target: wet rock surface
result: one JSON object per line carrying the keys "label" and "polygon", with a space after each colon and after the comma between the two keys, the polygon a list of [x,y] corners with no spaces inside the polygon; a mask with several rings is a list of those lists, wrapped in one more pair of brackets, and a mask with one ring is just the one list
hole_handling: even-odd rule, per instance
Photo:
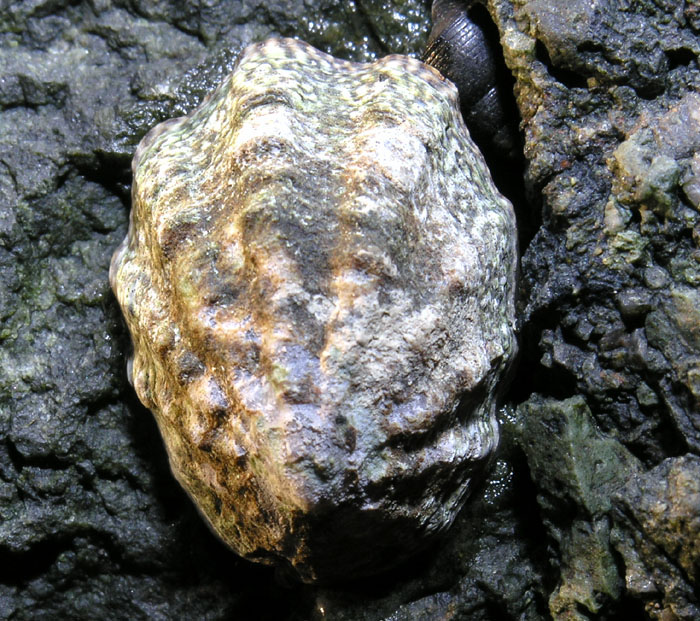
{"label": "wet rock surface", "polygon": [[615,529],[612,539],[613,544],[624,560],[626,586],[629,592],[644,602],[645,611],[652,617],[671,614],[680,619],[697,619],[700,613],[694,587],[697,583],[700,564],[700,460],[695,454],[682,457],[669,458],[651,470],[633,477],[613,496]]}
{"label": "wet rock surface", "polygon": [[[491,0],[487,8],[499,29],[523,122],[530,201],[515,205],[529,232],[522,245],[521,354],[506,413],[502,445],[493,474],[458,518],[447,542],[380,582],[337,590],[305,589],[276,583],[273,572],[238,559],[214,539],[172,477],[151,415],[137,403],[124,372],[129,343],[107,283],[109,256],[127,231],[129,160],[140,138],[159,121],[188,112],[228,73],[241,46],[273,33],[298,36],[326,51],[360,61],[391,51],[419,53],[428,31],[428,6],[385,2],[322,2],[313,16],[302,2],[141,3],[100,1],[3,3],[0,18],[0,434],[0,616],[14,618],[384,618],[529,618],[604,618],[697,618],[696,495],[698,438],[698,143],[697,114],[699,13],[695,4],[644,0],[626,4],[609,1],[559,3]],[[567,463],[595,464],[599,451],[619,464],[606,485],[576,484],[576,470],[544,459],[554,452]],[[569,429],[568,438],[549,445],[551,434]],[[583,580],[581,567],[594,568],[594,581]],[[525,434],[519,417],[538,423]],[[560,503],[568,515],[554,515]]]}

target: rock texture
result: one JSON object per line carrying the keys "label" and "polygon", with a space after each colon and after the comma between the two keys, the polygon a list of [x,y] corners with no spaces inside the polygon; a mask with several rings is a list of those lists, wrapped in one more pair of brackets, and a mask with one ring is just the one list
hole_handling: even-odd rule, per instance
{"label": "rock texture", "polygon": [[[516,76],[516,94],[523,119],[530,189],[541,201],[543,221],[524,252],[523,358],[534,361],[530,368],[520,367],[527,397],[518,410],[530,421],[550,421],[541,434],[566,432],[565,459],[578,462],[575,487],[584,492],[582,473],[594,472],[593,485],[572,504],[569,485],[542,475],[542,453],[531,445],[524,448],[538,492],[555,567],[548,612],[556,618],[583,618],[583,614],[612,617],[623,612],[645,618],[697,618],[697,576],[682,569],[688,558],[668,557],[653,541],[674,539],[679,548],[695,549],[693,526],[668,532],[663,522],[675,514],[695,523],[698,509],[693,486],[679,483],[695,477],[700,427],[697,387],[700,322],[698,287],[700,283],[700,212],[694,199],[696,160],[700,148],[699,51],[698,9],[692,3],[579,1],[558,5],[542,0],[490,3],[498,21],[507,62]],[[605,442],[589,440],[590,432],[571,434],[583,397],[594,429],[608,436]],[[661,482],[666,475],[683,497],[670,508]],[[658,471],[668,458],[678,459],[668,475]],[[636,506],[631,512],[617,510],[626,503]],[[617,492],[625,500],[610,501]],[[546,508],[567,506],[566,512]]]}
{"label": "rock texture", "polygon": [[698,619],[695,484],[698,480],[697,329],[697,134],[690,104],[700,89],[699,53],[700,17],[697,2],[585,0],[487,0],[513,78],[524,131],[529,200],[515,202],[521,238],[521,347],[494,469],[454,521],[443,545],[436,545],[400,570],[353,588],[290,587],[276,581],[272,569],[244,561],[217,541],[172,477],[153,416],[139,404],[124,374],[130,341],[107,280],[109,258],[126,233],[129,210],[130,162],[139,140],[158,122],[190,112],[230,71],[241,48],[275,33],[299,38],[342,58],[366,62],[393,51],[420,57],[429,29],[429,5],[421,0],[272,0],[184,2],[140,0],[20,0],[0,3],[0,615],[12,619],[259,619],[302,620],[515,619]]}
{"label": "rock texture", "polygon": [[129,234],[112,261],[111,280],[134,340],[130,377],[142,402],[155,412],[175,474],[222,539],[242,555],[259,561],[291,564],[304,580],[347,580],[397,564],[451,524],[498,442],[494,400],[514,352],[515,219],[510,204],[495,191],[483,159],[463,128],[456,89],[432,69],[409,57],[390,56],[369,65],[343,62],[292,39],[271,39],[246,49],[231,76],[189,116],[162,123],[144,138],[134,157],[133,204]]}
{"label": "rock texture", "polygon": [[630,478],[614,497],[616,529],[612,541],[625,562],[625,584],[630,593],[645,602],[645,611],[650,617],[673,616],[679,619],[694,619],[700,617],[700,608],[693,587],[699,581],[700,557],[700,460],[695,454],[682,457],[668,459],[649,471]]}

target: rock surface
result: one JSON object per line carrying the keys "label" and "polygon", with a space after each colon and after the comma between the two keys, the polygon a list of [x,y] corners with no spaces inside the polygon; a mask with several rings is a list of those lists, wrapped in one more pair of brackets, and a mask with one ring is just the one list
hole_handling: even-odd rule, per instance
{"label": "rock surface", "polygon": [[698,583],[700,566],[700,459],[694,455],[666,459],[654,469],[631,478],[613,498],[616,528],[612,540],[625,565],[625,583],[629,592],[644,601],[646,612],[652,617],[671,614],[680,619],[697,619],[700,615],[700,609],[693,586]]}
{"label": "rock surface", "polygon": [[114,256],[110,276],[135,344],[129,373],[141,401],[155,413],[175,474],[219,535],[241,555],[261,562],[291,565],[305,581],[345,581],[392,566],[420,549],[452,523],[498,443],[495,397],[515,353],[514,296],[517,253],[515,220],[511,205],[496,192],[484,161],[463,125],[456,89],[434,70],[407,56],[389,56],[370,64],[349,63],[324,54],[300,41],[273,38],[246,48],[230,77],[190,115],[162,123],[145,137],[135,154],[131,222],[128,236]]}
{"label": "rock surface", "polygon": [[[135,401],[123,372],[130,345],[107,283],[108,260],[127,230],[130,158],[141,137],[160,121],[189,112],[229,72],[241,47],[272,34],[295,36],[337,56],[364,61],[392,52],[419,54],[427,37],[429,8],[425,2],[323,0],[313,5],[298,0],[194,3],[93,0],[25,1],[0,3],[0,435],[0,616],[16,619],[383,619],[547,619],[556,614],[591,618],[590,609],[575,607],[576,596],[599,607],[598,618],[667,619],[697,607],[697,570],[692,570],[692,528],[663,528],[668,515],[697,515],[692,499],[698,439],[697,366],[698,180],[697,135],[689,106],[699,89],[698,48],[700,13],[695,2],[583,0],[555,4],[539,0],[490,0],[487,7],[499,30],[506,60],[514,74],[525,139],[530,200],[515,204],[522,226],[521,354],[509,400],[531,416],[558,420],[557,428],[588,430],[548,447],[552,434],[540,425],[536,446],[565,455],[588,456],[585,471],[601,456],[634,454],[642,471],[620,470],[614,488],[579,485],[570,466],[565,478],[542,472],[540,454],[523,451],[514,410],[505,411],[501,447],[492,476],[457,517],[447,542],[380,582],[338,590],[280,586],[269,569],[242,561],[216,541],[173,480],[151,415]],[[606,568],[589,586],[578,567]],[[568,607],[550,608],[552,593],[571,594]],[[554,521],[548,508],[560,500],[568,512]],[[605,560],[612,549],[618,577],[611,581]],[[677,492],[667,511],[649,511],[668,502],[667,481]],[[611,509],[600,501],[602,488],[612,493]],[[579,441],[595,438],[593,451]],[[600,524],[610,522],[610,540]]]}

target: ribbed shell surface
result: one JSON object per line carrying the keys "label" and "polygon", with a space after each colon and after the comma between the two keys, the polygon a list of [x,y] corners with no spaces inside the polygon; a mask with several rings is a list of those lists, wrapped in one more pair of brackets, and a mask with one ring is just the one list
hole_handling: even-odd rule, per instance
{"label": "ribbed shell surface", "polygon": [[450,525],[498,442],[495,407],[499,384],[514,352],[515,223],[511,205],[495,191],[485,164],[462,123],[455,88],[430,67],[408,57],[390,56],[368,65],[338,60],[296,40],[272,39],[245,49],[234,72],[190,115],[160,124],[143,139],[134,158],[133,202],[129,234],[113,258],[110,278],[132,336],[134,351],[128,374],[141,401],[155,413],[175,474],[219,536],[241,555],[258,561],[293,565],[303,580],[337,581],[377,572],[409,556]]}

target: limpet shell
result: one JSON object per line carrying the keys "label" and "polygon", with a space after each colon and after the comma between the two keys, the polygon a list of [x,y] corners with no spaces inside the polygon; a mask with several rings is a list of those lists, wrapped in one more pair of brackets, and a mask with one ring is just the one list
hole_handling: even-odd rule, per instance
{"label": "limpet shell", "polygon": [[140,143],[133,161],[133,205],[128,236],[113,257],[110,279],[134,342],[130,378],[140,399],[155,415],[176,476],[215,531],[235,552],[251,560],[292,566],[304,581],[338,581],[378,572],[407,558],[449,527],[497,445],[496,402],[503,375],[515,353],[514,318],[516,232],[512,206],[495,190],[484,162],[464,127],[454,86],[425,64],[404,56],[390,56],[366,65],[337,60],[297,40],[271,39],[245,49],[233,73],[190,115],[157,125]]}

